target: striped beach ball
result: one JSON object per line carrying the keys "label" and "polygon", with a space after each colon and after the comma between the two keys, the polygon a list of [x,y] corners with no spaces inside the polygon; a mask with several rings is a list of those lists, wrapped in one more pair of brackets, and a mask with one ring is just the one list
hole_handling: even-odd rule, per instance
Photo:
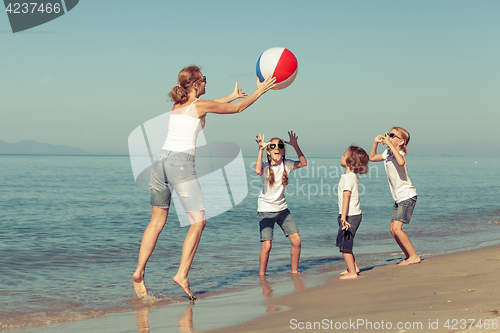
{"label": "striped beach ball", "polygon": [[294,80],[298,71],[298,62],[294,54],[286,48],[280,47],[274,47],[263,52],[258,59],[256,67],[256,73],[261,83],[270,75],[276,78],[276,86],[272,89],[279,90],[288,87]]}

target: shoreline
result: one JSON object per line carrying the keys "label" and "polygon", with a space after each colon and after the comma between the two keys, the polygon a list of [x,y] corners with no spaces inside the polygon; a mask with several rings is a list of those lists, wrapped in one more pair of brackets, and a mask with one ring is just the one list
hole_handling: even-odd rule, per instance
{"label": "shoreline", "polygon": [[[350,280],[338,280],[338,275],[332,275],[325,285],[294,292],[272,300],[271,304],[290,307],[288,311],[267,315],[242,324],[210,331],[223,333],[236,332],[282,332],[298,330],[313,331],[325,331],[354,330],[361,332],[386,331],[407,332],[500,332],[500,289],[497,284],[500,274],[500,244],[484,248],[426,258],[419,264],[404,266],[391,265],[374,267],[367,270],[362,269],[358,279]],[[468,319],[481,320],[483,328],[477,327]],[[490,329],[484,328],[486,318]],[[398,322],[404,324],[397,327]]]}
{"label": "shoreline", "polygon": [[[460,320],[483,320],[490,318],[490,326],[495,318],[500,326],[500,289],[497,284],[500,273],[500,244],[483,248],[424,258],[422,263],[408,266],[386,265],[361,268],[359,279],[349,280],[338,280],[339,275],[330,273],[312,277],[296,277],[287,282],[269,283],[265,280],[260,282],[262,287],[207,296],[194,303],[181,302],[162,307],[143,307],[134,311],[114,313],[91,319],[50,324],[45,326],[15,328],[6,330],[10,332],[26,331],[31,332],[86,332],[90,331],[109,332],[209,332],[213,333],[248,332],[325,331],[347,331],[346,324],[350,322],[350,329],[361,323],[379,325],[380,328],[360,326],[355,331],[385,331],[383,325],[402,323],[421,323],[421,327],[397,330],[395,326],[389,331],[400,332],[460,332],[463,325]],[[499,330],[471,327],[468,321],[466,332],[494,332]],[[454,322],[449,321],[448,328],[444,327],[446,320],[459,320],[453,328]],[[437,324],[437,329],[430,327]],[[344,330],[339,325],[344,324]]]}

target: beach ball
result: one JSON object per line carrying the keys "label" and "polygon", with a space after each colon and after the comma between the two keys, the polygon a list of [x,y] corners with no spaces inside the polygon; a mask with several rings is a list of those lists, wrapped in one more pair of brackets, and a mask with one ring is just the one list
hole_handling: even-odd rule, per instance
{"label": "beach ball", "polygon": [[279,90],[288,87],[294,80],[298,71],[298,61],[294,54],[286,48],[280,47],[274,47],[263,52],[258,59],[256,67],[256,73],[261,83],[270,75],[276,78],[276,86],[272,89]]}

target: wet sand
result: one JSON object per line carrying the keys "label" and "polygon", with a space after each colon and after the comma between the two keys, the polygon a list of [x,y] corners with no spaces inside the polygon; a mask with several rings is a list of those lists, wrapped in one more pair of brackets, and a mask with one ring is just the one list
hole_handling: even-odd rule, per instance
{"label": "wet sand", "polygon": [[[407,266],[391,265],[361,268],[360,278],[351,280],[338,280],[338,273],[316,278],[292,278],[288,283],[270,284],[263,280],[259,288],[207,297],[193,303],[182,302],[162,308],[143,308],[138,311],[106,315],[99,318],[10,331],[37,332],[147,332],[215,332],[219,333],[248,332],[286,332],[305,331],[309,332],[336,331],[383,332],[500,332],[500,244],[481,249],[426,258],[419,264]],[[474,326],[481,319],[481,328]]]}

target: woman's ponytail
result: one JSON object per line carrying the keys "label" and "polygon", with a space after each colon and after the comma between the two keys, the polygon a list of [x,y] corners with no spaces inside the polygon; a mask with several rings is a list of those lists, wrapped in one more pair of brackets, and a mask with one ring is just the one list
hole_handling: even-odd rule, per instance
{"label": "woman's ponytail", "polygon": [[170,99],[176,104],[184,104],[189,98],[189,94],[191,90],[194,83],[203,79],[203,76],[199,67],[193,65],[185,68],[180,71],[178,75],[178,84],[173,88],[169,94]]}

